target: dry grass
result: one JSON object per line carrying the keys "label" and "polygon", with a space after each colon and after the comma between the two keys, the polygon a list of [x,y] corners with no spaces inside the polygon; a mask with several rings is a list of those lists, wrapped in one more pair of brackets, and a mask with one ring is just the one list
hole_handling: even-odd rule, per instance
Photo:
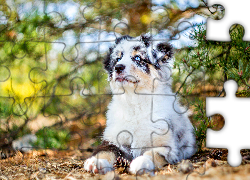
{"label": "dry grass", "polygon": [[[116,171],[107,173],[106,175],[97,175],[86,172],[83,168],[84,160],[92,154],[92,153],[78,150],[67,150],[63,151],[51,150],[33,150],[28,153],[22,153],[18,151],[14,156],[0,160],[0,179],[77,179],[120,179],[124,180],[131,179],[156,179],[154,180],[163,179],[181,179],[186,180],[188,173],[185,174],[180,165],[169,165],[162,168],[155,172],[155,176],[150,176],[147,174],[136,177],[135,175],[125,174],[120,174]],[[193,167],[193,172],[188,177],[188,179],[250,179],[250,158],[250,153],[246,150],[242,151],[243,161],[241,166],[237,167],[232,167],[228,165],[226,160],[227,154],[227,150],[211,149],[205,149],[204,151],[193,156],[190,160]]]}

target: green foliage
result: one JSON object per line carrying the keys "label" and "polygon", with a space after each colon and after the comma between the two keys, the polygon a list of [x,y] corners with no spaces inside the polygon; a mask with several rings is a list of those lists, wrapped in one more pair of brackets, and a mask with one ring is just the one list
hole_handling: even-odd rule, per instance
{"label": "green foliage", "polygon": [[37,147],[45,149],[66,149],[68,148],[67,143],[69,142],[70,138],[70,131],[66,129],[65,129],[46,128],[39,130],[36,134],[37,138],[37,142],[34,143],[34,146]]}
{"label": "green foliage", "polygon": [[202,150],[202,146],[205,144],[206,138],[206,134],[207,128],[211,128],[214,126],[211,126],[210,118],[207,117],[204,111],[205,111],[205,103],[204,99],[198,98],[197,97],[193,103],[192,101],[192,105],[194,106],[193,112],[194,110],[194,113],[192,117],[192,121],[194,122],[195,126],[195,133],[197,142],[198,150],[198,151]]}
{"label": "green foliage", "polygon": [[202,61],[201,65],[206,73],[208,74],[210,79],[214,78],[213,74],[218,71],[223,72],[224,76],[224,82],[228,79],[233,79],[238,82],[239,86],[242,86],[246,88],[250,87],[248,83],[250,76],[250,72],[249,70],[250,66],[249,61],[250,57],[249,48],[250,43],[242,40],[244,33],[243,27],[239,25],[233,25],[230,30],[231,42],[207,41],[205,38],[206,31],[203,26],[198,27],[193,36],[196,41],[197,46],[191,49],[188,55],[194,62],[199,64],[200,61]]}
{"label": "green foliage", "polygon": [[11,107],[9,103],[4,103],[4,100],[0,101],[0,118],[4,118],[8,117],[11,113]]}

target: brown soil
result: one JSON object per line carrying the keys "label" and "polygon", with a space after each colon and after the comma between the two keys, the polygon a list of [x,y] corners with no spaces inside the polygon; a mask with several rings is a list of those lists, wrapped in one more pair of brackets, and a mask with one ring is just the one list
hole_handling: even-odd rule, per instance
{"label": "brown soil", "polygon": [[[85,171],[83,167],[84,160],[91,155],[91,152],[76,150],[66,150],[62,151],[52,150],[33,150],[28,153],[22,153],[18,151],[14,155],[7,158],[2,154],[2,158],[6,158],[0,160],[0,179],[74,179],[120,179],[124,180],[129,179],[179,179],[210,179],[250,179],[250,150],[242,150],[241,153],[243,158],[242,163],[239,167],[231,167],[227,162],[227,150],[223,149],[205,149],[201,152],[197,153],[188,161],[184,161],[176,165],[168,165],[156,171],[154,176],[150,176],[146,174],[137,177],[126,173],[120,175],[118,171],[108,173],[105,175],[92,174]],[[181,164],[189,161],[189,167],[187,171],[187,166],[181,166]]]}

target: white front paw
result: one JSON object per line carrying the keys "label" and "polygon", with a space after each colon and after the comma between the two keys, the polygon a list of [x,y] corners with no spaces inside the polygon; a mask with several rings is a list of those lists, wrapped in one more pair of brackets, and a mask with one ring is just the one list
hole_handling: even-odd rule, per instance
{"label": "white front paw", "polygon": [[150,172],[150,175],[153,175],[154,173],[154,171],[153,171],[155,168],[154,164],[150,158],[146,156],[140,156],[138,157],[131,162],[129,171],[133,174],[140,175],[147,172]]}
{"label": "white front paw", "polygon": [[89,172],[102,174],[106,174],[108,171],[112,171],[113,170],[113,166],[105,159],[98,159],[94,156],[90,158],[85,161],[84,165],[84,169]]}

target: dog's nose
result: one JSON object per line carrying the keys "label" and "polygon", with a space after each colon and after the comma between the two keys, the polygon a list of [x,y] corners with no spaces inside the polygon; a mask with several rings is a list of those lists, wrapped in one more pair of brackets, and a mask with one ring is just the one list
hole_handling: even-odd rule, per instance
{"label": "dog's nose", "polygon": [[115,70],[118,74],[122,73],[125,68],[126,67],[122,64],[119,64],[115,66]]}

